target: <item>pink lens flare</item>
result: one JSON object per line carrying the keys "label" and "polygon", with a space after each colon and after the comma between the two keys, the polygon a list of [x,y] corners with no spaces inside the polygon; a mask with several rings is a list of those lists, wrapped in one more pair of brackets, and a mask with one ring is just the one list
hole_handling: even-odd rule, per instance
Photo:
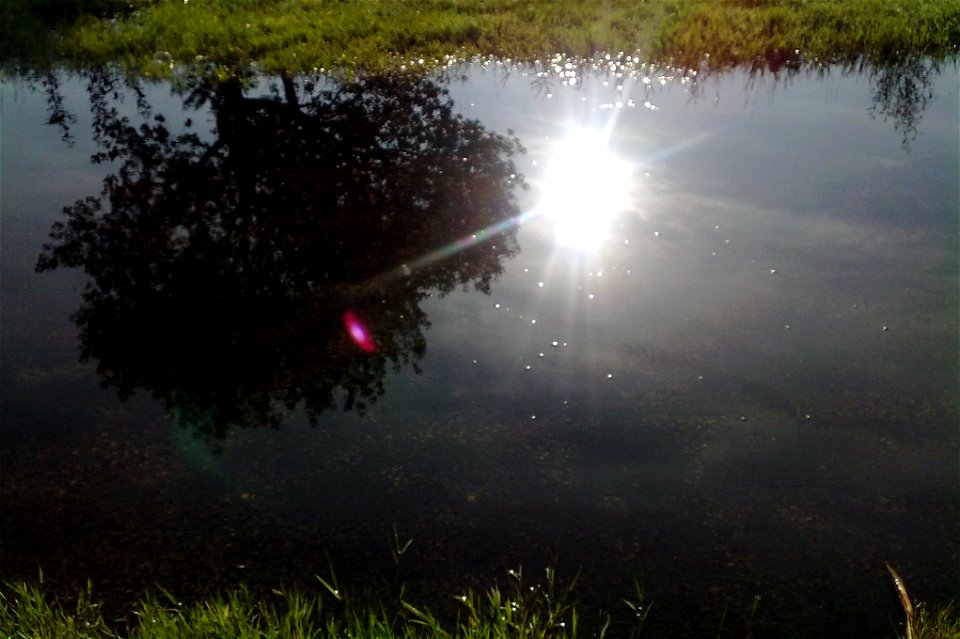
{"label": "pink lens flare", "polygon": [[363,323],[353,311],[347,310],[344,315],[344,325],[348,334],[354,342],[365,352],[371,353],[376,350],[376,346],[372,337],[369,331]]}

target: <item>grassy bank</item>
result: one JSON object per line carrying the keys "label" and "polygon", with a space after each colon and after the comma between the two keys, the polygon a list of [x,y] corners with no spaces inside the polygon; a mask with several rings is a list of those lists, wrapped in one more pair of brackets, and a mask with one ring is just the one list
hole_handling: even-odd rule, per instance
{"label": "grassy bank", "polygon": [[[344,595],[334,584],[319,579],[321,594],[274,590],[269,600],[257,599],[243,588],[191,605],[183,605],[169,593],[147,596],[122,620],[105,620],[88,589],[69,607],[47,599],[38,587],[11,583],[0,590],[0,637],[92,639],[123,637],[131,639],[214,638],[266,639],[331,638],[423,639],[521,637],[531,639],[605,635],[611,619],[603,616],[598,623],[582,624],[577,606],[569,601],[571,586],[561,588],[549,570],[546,582],[527,587],[519,573],[514,571],[507,589],[492,588],[481,595],[473,592],[449,596],[451,606],[457,611],[442,621],[430,612],[409,602],[402,591],[387,604],[370,603],[360,604]],[[647,616],[640,595],[633,601],[626,602],[624,610],[632,612],[631,627],[639,632]]]}
{"label": "grassy bank", "polygon": [[344,67],[370,71],[393,69],[412,60],[428,65],[447,56],[491,55],[530,60],[557,53],[586,57],[600,51],[640,51],[643,57],[685,65],[698,64],[708,53],[711,66],[721,66],[802,56],[807,60],[847,60],[862,56],[887,58],[907,53],[940,57],[955,54],[960,37],[960,0],[860,0],[840,3],[832,0],[594,0],[589,2],[506,0],[238,0],[227,2],[188,0],[23,0],[0,4],[0,59],[39,65],[66,61],[75,65],[118,62],[128,68],[162,73],[173,63],[203,62],[228,69],[245,68],[252,62],[267,71]]}
{"label": "grassy bank", "polygon": [[[68,607],[49,599],[37,587],[13,583],[0,588],[0,636],[8,638],[55,639],[168,639],[181,638],[296,639],[303,638],[322,639],[346,637],[353,639],[463,639],[613,637],[636,637],[646,632],[649,608],[639,592],[633,599],[623,599],[627,622],[612,626],[610,614],[584,620],[576,603],[571,603],[570,588],[558,589],[549,574],[546,585],[523,589],[518,578],[508,592],[495,588],[481,594],[469,592],[450,598],[460,612],[443,620],[405,601],[403,595],[390,606],[353,605],[331,584],[324,582],[325,595],[274,591],[271,600],[259,600],[242,588],[216,598],[185,606],[168,593],[147,597],[122,620],[105,620],[93,596],[87,591]],[[913,639],[960,639],[960,618],[949,608],[932,612],[918,606],[911,630]],[[659,634],[669,635],[669,621],[658,620]]]}

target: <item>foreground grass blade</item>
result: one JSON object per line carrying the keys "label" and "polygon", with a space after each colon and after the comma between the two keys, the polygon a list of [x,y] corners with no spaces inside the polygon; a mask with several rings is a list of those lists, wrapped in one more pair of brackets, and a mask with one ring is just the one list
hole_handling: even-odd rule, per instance
{"label": "foreground grass blade", "polygon": [[906,639],[917,639],[914,607],[902,579],[892,566],[886,562],[886,567],[892,578],[897,591],[906,616]]}

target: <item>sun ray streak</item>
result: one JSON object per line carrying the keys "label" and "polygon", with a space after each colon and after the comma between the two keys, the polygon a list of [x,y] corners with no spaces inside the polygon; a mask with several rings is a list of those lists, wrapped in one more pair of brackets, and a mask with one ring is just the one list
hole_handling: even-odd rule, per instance
{"label": "sun ray streak", "polygon": [[408,277],[413,272],[454,255],[480,243],[494,239],[511,228],[518,227],[536,215],[534,211],[529,211],[503,220],[432,251],[412,261],[389,270],[372,279],[367,285],[375,287],[387,285],[392,282]]}
{"label": "sun ray streak", "polygon": [[[582,253],[594,252],[606,238],[614,217],[628,208],[635,166],[619,158],[607,148],[617,119],[611,117],[600,131],[574,130],[554,150],[542,188],[544,195],[533,209],[503,220],[434,250],[412,261],[388,270],[366,282],[371,287],[384,286],[407,277],[415,271],[452,256],[475,245],[492,239],[511,228],[519,227],[535,219],[543,219],[554,224],[558,244]],[[644,159],[645,166],[699,144],[714,134],[705,132],[651,154]]]}

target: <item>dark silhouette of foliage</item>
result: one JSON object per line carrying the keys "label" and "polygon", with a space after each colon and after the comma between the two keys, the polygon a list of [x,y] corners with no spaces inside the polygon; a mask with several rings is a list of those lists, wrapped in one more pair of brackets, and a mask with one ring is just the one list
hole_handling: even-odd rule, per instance
{"label": "dark silhouette of foliage", "polygon": [[[865,75],[871,84],[872,98],[868,111],[872,117],[892,122],[895,131],[902,135],[902,144],[907,149],[916,138],[923,113],[934,98],[934,80],[940,73],[943,62],[936,59],[912,54],[899,54],[886,57],[874,56],[828,65],[807,61],[797,54],[776,53],[744,67],[748,72],[747,91],[752,90],[763,78],[770,76],[777,82],[788,82],[799,74],[815,74],[820,77],[827,77],[835,71],[843,75]],[[727,70],[712,70],[705,65],[700,68],[691,91],[692,100],[702,99],[704,86],[703,79]]]}
{"label": "dark silhouette of foliage", "polygon": [[[81,268],[90,276],[82,306],[73,317],[80,330],[82,358],[96,360],[105,385],[116,386],[122,398],[146,388],[178,419],[206,437],[222,437],[231,426],[277,425],[287,412],[301,405],[312,420],[333,406],[362,410],[383,393],[387,370],[415,365],[425,352],[428,319],[420,304],[425,297],[471,286],[485,292],[517,249],[513,231],[483,232],[518,213],[513,186],[523,182],[510,158],[520,144],[457,114],[443,87],[427,78],[375,77],[341,84],[320,77],[299,84],[286,75],[260,96],[247,95],[238,81],[196,81],[184,101],[194,107],[209,104],[217,120],[212,139],[193,132],[190,120],[176,136],[162,114],[154,114],[140,87],[102,73],[88,76],[98,161],[120,163],[104,180],[102,193],[65,208],[66,221],[55,224],[38,262],[39,271],[62,266]],[[376,350],[367,353],[350,339],[342,318],[348,310],[362,320],[373,338]],[[142,125],[136,126],[116,103],[126,91],[133,91]]]}
{"label": "dark silhouette of foliage", "polygon": [[873,104],[870,110],[874,116],[878,115],[884,120],[893,120],[895,129],[902,134],[904,146],[915,139],[923,112],[933,98],[933,79],[940,71],[940,62],[915,56],[906,55],[893,58],[882,64],[875,64],[870,70],[873,83]]}

